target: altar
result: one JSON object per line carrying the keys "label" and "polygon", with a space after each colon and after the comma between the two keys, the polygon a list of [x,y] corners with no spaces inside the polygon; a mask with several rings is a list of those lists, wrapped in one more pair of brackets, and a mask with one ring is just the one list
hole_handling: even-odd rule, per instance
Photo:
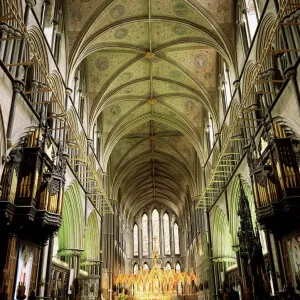
{"label": "altar", "polygon": [[158,295],[152,294],[154,295],[143,295],[135,296],[134,295],[133,300],[171,300],[172,297],[169,295]]}
{"label": "altar", "polygon": [[179,290],[182,291],[183,286],[186,284],[196,283],[196,277],[193,272],[189,273],[174,269],[169,268],[163,269],[158,262],[159,255],[154,242],[153,257],[153,265],[151,270],[136,270],[136,272],[132,274],[119,274],[114,282],[119,288],[130,287],[130,296],[135,300],[170,300],[177,297]]}

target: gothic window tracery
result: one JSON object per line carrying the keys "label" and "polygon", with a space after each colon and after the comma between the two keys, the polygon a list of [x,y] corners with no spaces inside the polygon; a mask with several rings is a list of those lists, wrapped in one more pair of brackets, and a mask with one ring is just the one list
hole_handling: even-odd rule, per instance
{"label": "gothic window tracery", "polygon": [[151,219],[145,212],[140,216],[140,220],[135,220],[132,232],[133,256],[137,256],[148,257],[155,246],[160,256],[161,254],[161,244],[163,251],[163,255],[169,256],[170,254],[180,255],[179,227],[176,221],[172,227],[170,221],[170,216],[169,212],[166,212],[160,217],[158,210],[154,209],[151,214]]}
{"label": "gothic window tracery", "polygon": [[157,248],[158,253],[160,253],[160,233],[159,214],[157,210],[158,209],[154,209],[152,213],[152,217],[153,241],[153,245],[156,245],[156,250]]}
{"label": "gothic window tracery", "polygon": [[164,227],[164,236],[165,252],[166,255],[170,255],[171,254],[170,245],[170,235],[169,220],[169,216],[166,212],[163,217]]}
{"label": "gothic window tracery", "polygon": [[143,255],[146,256],[149,254],[148,247],[148,241],[149,243],[148,236],[148,217],[145,213],[142,218],[142,235],[143,241],[142,239],[143,247]]}
{"label": "gothic window tracery", "polygon": [[138,246],[139,242],[138,241],[138,227],[136,223],[134,226],[133,234],[134,236],[134,256],[138,256]]}
{"label": "gothic window tracery", "polygon": [[176,222],[174,225],[174,241],[175,251],[175,255],[179,255],[180,253],[179,238],[179,230],[178,225]]}

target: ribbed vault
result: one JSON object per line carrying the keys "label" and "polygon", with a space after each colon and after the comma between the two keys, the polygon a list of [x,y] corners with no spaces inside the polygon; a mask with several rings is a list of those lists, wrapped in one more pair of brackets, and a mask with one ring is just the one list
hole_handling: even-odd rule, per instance
{"label": "ribbed vault", "polygon": [[220,125],[217,117],[219,109],[218,96],[219,59],[224,58],[234,78],[235,71],[235,60],[232,51],[234,43],[232,0],[195,0],[191,1],[179,0],[84,0],[78,1],[68,0],[67,5],[67,24],[70,64],[69,77],[70,87],[77,67],[83,68],[86,76],[88,107],[89,111],[88,124],[89,136],[93,138],[96,122],[100,138],[100,165],[108,175],[111,186],[111,198],[120,202],[126,216],[131,220],[141,208],[157,203],[168,207],[180,217],[182,216],[186,199],[200,194],[200,169],[205,160],[205,131],[209,114],[213,120],[216,133]]}

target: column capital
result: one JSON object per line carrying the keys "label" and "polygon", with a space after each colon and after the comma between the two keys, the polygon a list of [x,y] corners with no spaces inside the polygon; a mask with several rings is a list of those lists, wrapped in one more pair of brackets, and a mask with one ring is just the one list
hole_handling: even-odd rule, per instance
{"label": "column capital", "polygon": [[286,78],[291,79],[291,78],[295,78],[297,74],[297,73],[296,69],[292,68],[288,68],[285,73]]}
{"label": "column capital", "polygon": [[241,11],[243,12],[241,13],[246,14],[250,12],[249,8],[246,8]]}
{"label": "column capital", "polygon": [[65,90],[66,94],[69,96],[72,94],[73,90],[71,88],[67,87]]}
{"label": "column capital", "polygon": [[13,91],[20,93],[21,92],[24,90],[24,84],[23,82],[19,80],[15,80],[13,83]]}
{"label": "column capital", "polygon": [[[30,7],[31,8],[35,6],[36,4],[36,0],[25,0],[26,5]],[[44,2],[46,2],[45,0]],[[50,4],[50,1],[49,2]]]}
{"label": "column capital", "polygon": [[240,87],[240,80],[235,80],[233,83],[234,87],[236,88]]}
{"label": "column capital", "polygon": [[58,20],[56,19],[52,19],[51,22],[51,24],[55,26],[58,25]]}

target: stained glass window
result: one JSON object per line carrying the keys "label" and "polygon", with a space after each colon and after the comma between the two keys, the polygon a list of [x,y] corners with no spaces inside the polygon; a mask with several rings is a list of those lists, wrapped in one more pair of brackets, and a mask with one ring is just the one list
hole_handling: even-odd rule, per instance
{"label": "stained glass window", "polygon": [[147,263],[144,263],[143,270],[149,270],[149,267]]}
{"label": "stained glass window", "polygon": [[160,230],[159,219],[159,214],[157,210],[155,208],[152,213],[152,218],[153,236],[153,245],[156,245],[156,250],[157,248],[158,253],[160,253],[160,242],[159,244],[160,239],[160,235],[159,230]]}
{"label": "stained glass window", "polygon": [[138,268],[138,264],[136,264],[138,263],[134,264],[133,273],[136,274],[137,274]]}
{"label": "stained glass window", "polygon": [[142,218],[142,229],[143,245],[143,255],[146,256],[149,254],[148,251],[148,217],[145,213]]}
{"label": "stained glass window", "polygon": [[138,240],[138,227],[136,223],[134,226],[134,233],[133,231],[134,237],[134,256],[138,256],[138,243],[139,245]]}
{"label": "stained glass window", "polygon": [[166,270],[171,270],[172,268],[170,263],[168,261],[165,267]]}
{"label": "stained glass window", "polygon": [[180,253],[179,238],[179,232],[178,225],[176,222],[174,225],[174,237],[175,251],[175,255],[179,255]]}
{"label": "stained glass window", "polygon": [[164,237],[165,249],[165,253],[166,255],[170,255],[171,254],[170,247],[170,238],[169,221],[169,216],[166,212],[163,217],[164,227]]}

